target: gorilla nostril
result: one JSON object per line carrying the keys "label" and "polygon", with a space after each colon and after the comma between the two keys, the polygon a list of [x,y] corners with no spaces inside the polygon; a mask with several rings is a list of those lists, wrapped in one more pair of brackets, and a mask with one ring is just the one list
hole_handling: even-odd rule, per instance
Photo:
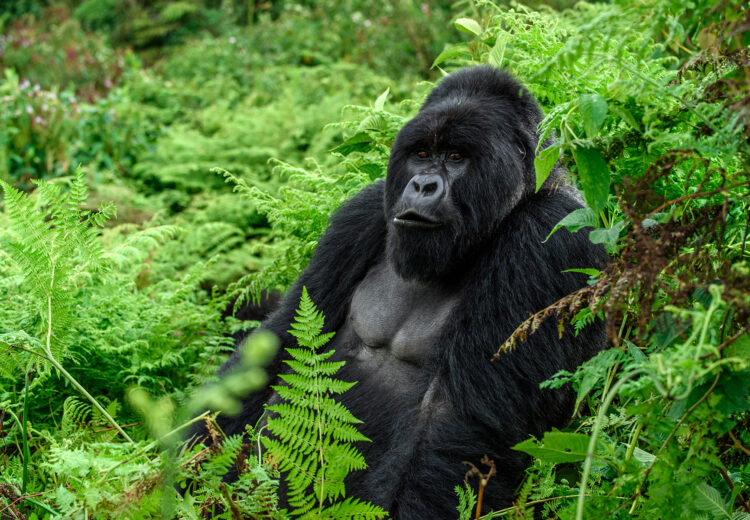
{"label": "gorilla nostril", "polygon": [[434,194],[437,190],[438,187],[437,182],[432,182],[423,186],[422,191],[423,195],[428,196]]}

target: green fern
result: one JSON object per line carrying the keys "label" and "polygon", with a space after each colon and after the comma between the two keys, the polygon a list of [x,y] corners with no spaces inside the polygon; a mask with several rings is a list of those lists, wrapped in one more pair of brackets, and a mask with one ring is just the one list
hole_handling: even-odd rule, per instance
{"label": "green fern", "polygon": [[14,348],[16,364],[22,366],[28,362],[28,353],[45,363],[41,366],[48,371],[52,366],[72,383],[111,424],[130,442],[130,438],[103,407],[59,362],[67,354],[74,317],[75,290],[106,270],[108,266],[99,237],[99,230],[115,213],[115,207],[110,203],[103,203],[96,212],[81,209],[88,196],[83,172],[79,167],[67,192],[62,185],[38,181],[36,199],[28,196],[0,179],[0,186],[4,192],[4,201],[12,238],[8,245],[11,259],[18,265],[23,275],[24,283],[35,305],[40,325],[38,331],[39,341],[15,343],[24,337],[18,331],[0,335],[0,341]]}
{"label": "green fern", "polygon": [[463,487],[458,485],[453,488],[459,500],[459,504],[457,508],[459,515],[459,520],[471,520],[477,501],[477,497],[476,493],[470,485],[466,482],[464,482]]}
{"label": "green fern", "polygon": [[63,402],[63,413],[60,428],[65,435],[71,435],[90,419],[92,409],[90,404],[82,401],[78,398],[74,396],[70,396]]}
{"label": "green fern", "polygon": [[289,331],[298,341],[300,348],[286,348],[292,359],[285,361],[293,372],[280,376],[287,385],[273,387],[284,402],[266,407],[275,414],[268,422],[267,428],[275,437],[263,437],[262,441],[271,459],[277,462],[281,471],[285,472],[289,490],[287,498],[293,509],[292,514],[308,518],[384,518],[387,514],[377,506],[351,498],[338,500],[345,497],[344,478],[352,471],[366,468],[364,456],[351,444],[358,441],[370,441],[354,426],[362,422],[332,397],[350,389],[355,383],[338,380],[332,377],[345,363],[326,361],[334,354],[333,350],[321,350],[335,333],[321,333],[325,319],[303,288],[298,314]]}
{"label": "green fern", "polygon": [[75,178],[71,180],[69,190],[63,190],[62,184],[38,182],[37,196],[33,199],[1,180],[0,184],[5,194],[5,206],[14,240],[8,244],[11,258],[19,265],[25,275],[25,285],[37,303],[47,350],[56,357],[65,356],[72,317],[71,312],[74,308],[72,288],[80,285],[86,277],[99,274],[105,270],[106,265],[99,237],[99,228],[116,213],[112,203],[102,205],[96,212],[90,212],[80,208],[88,197],[83,172],[79,168]]}

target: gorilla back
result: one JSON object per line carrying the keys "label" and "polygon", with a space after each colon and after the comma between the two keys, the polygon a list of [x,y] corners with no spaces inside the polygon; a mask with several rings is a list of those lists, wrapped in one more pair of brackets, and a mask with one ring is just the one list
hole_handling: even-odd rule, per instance
{"label": "gorilla back", "polygon": [[[361,431],[373,441],[360,446],[369,468],[346,479],[348,495],[369,500],[390,511],[393,518],[407,520],[455,518],[457,501],[452,489],[463,481],[466,460],[477,465],[484,454],[495,461],[498,470],[485,491],[486,508],[509,506],[524,469],[524,456],[508,448],[530,436],[567,424],[574,400],[569,390],[541,390],[538,385],[561,369],[572,370],[603,347],[605,339],[601,321],[585,327],[576,338],[569,329],[559,339],[556,323],[544,323],[526,342],[494,363],[489,361],[499,346],[526,317],[585,285],[586,277],[564,269],[605,266],[606,251],[588,242],[586,233],[559,231],[544,243],[545,237],[560,219],[583,204],[576,188],[564,184],[564,172],[557,168],[536,194],[533,161],[542,113],[532,95],[508,74],[483,66],[452,73],[434,89],[417,115],[397,134],[385,179],[368,186],[335,213],[309,265],[262,327],[279,335],[283,345],[295,344],[288,332],[303,285],[326,317],[326,329],[338,331],[330,346],[346,364],[337,377],[360,382],[342,397],[344,403],[364,424]],[[227,434],[241,433],[245,424],[255,424],[274,395],[269,388],[246,398],[240,416],[219,418]],[[271,374],[283,372],[283,350],[268,369]],[[237,352],[224,364],[223,372],[237,362]]]}

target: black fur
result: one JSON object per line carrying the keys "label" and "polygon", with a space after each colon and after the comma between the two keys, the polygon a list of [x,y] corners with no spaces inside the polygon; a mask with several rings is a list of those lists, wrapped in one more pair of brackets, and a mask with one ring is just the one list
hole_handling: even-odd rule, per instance
{"label": "black fur", "polygon": [[[403,127],[393,147],[387,179],[368,186],[335,213],[309,265],[262,327],[279,335],[283,346],[295,344],[287,332],[304,285],[326,318],[326,329],[340,331],[330,345],[347,364],[336,377],[361,381],[343,397],[348,408],[364,422],[363,433],[374,441],[362,445],[369,469],[349,476],[347,494],[371,501],[389,510],[393,518],[408,520],[455,518],[457,499],[452,489],[463,481],[467,460],[477,465],[484,454],[495,461],[498,471],[485,492],[485,505],[496,509],[510,504],[526,463],[523,455],[508,448],[529,437],[566,424],[572,413],[573,397],[570,390],[541,390],[538,385],[561,369],[572,370],[604,346],[603,323],[587,326],[576,338],[569,329],[559,339],[555,322],[547,322],[514,352],[489,362],[500,345],[525,318],[586,284],[584,275],[561,272],[569,268],[602,267],[607,261],[605,250],[588,242],[586,232],[572,234],[562,229],[543,242],[556,222],[583,204],[575,188],[562,185],[564,172],[556,168],[541,190],[534,194],[533,155],[537,145],[537,125],[543,116],[533,96],[509,75],[486,66],[461,70],[445,78],[431,93],[417,116]],[[387,261],[402,278],[443,288],[453,296],[455,302],[413,378],[397,390],[368,379],[368,365],[348,358],[352,294],[374,265]],[[419,148],[460,151],[467,170],[448,182],[446,197],[434,211],[445,221],[443,227],[428,231],[393,226],[408,183],[415,174],[413,158]],[[226,434],[241,432],[246,424],[256,424],[272,391],[268,388],[247,398],[240,416],[219,418]],[[282,351],[268,368],[270,375],[282,372]],[[235,354],[225,363],[222,373],[238,362]],[[441,407],[425,406],[427,395]]]}

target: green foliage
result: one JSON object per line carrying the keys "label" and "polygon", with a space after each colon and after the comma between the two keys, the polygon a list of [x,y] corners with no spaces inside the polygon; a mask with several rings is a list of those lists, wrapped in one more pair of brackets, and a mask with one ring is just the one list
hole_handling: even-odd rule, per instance
{"label": "green foliage", "polygon": [[506,67],[526,83],[548,111],[540,131],[556,138],[556,145],[537,152],[535,165],[539,187],[560,156],[583,192],[589,207],[566,215],[551,232],[564,226],[573,233],[590,226],[589,240],[605,245],[614,256],[612,265],[602,272],[591,270],[590,286],[536,314],[521,325],[502,348],[523,348],[522,338],[535,330],[541,320],[573,317],[576,332],[605,311],[609,321],[608,332],[615,349],[601,353],[571,374],[563,371],[544,385],[554,387],[571,384],[577,393],[576,408],[583,411],[569,432],[547,432],[540,441],[528,439],[515,447],[537,458],[524,487],[531,494],[503,513],[524,517],[523,509],[537,502],[544,518],[722,518],[745,517],[747,508],[747,434],[736,445],[736,432],[747,431],[750,387],[750,354],[741,346],[747,343],[749,312],[747,225],[750,151],[747,136],[747,65],[735,60],[737,50],[750,43],[750,32],[740,28],[747,16],[738,2],[687,3],[654,1],[642,3],[579,4],[561,13],[481,2],[471,18],[458,18],[456,28],[471,35],[472,41],[448,47],[435,61],[442,66],[484,63]]}
{"label": "green foliage", "polygon": [[[575,332],[606,313],[611,349],[545,385],[574,387],[579,414],[569,428],[517,446],[535,457],[514,506],[485,518],[746,518],[750,509],[749,412],[750,379],[748,201],[747,8],[739,1],[555,2],[561,13],[544,6],[394,2],[256,2],[188,0],[184,2],[87,0],[70,7],[43,0],[4,3],[0,17],[0,178],[4,195],[0,227],[0,485],[0,511],[29,517],[114,518],[288,518],[278,507],[279,468],[255,455],[256,431],[226,439],[209,416],[201,415],[217,448],[179,444],[189,416],[203,407],[233,411],[244,394],[267,380],[261,367],[271,345],[252,339],[242,369],[191,398],[188,391],[211,378],[233,344],[227,333],[249,326],[223,314],[231,300],[287,287],[305,266],[334,209],[385,172],[393,137],[422,100],[440,70],[480,63],[506,68],[529,86],[548,114],[540,129],[557,143],[535,157],[538,186],[558,161],[569,170],[591,206],[565,216],[551,232],[564,227],[605,245],[613,255],[613,265],[603,270],[582,269],[591,285],[522,323],[509,344],[543,319],[570,318]],[[299,499],[312,515],[332,504],[343,504],[337,516],[356,507],[341,496],[347,458],[338,467],[331,447],[314,471],[298,472]],[[460,518],[472,518],[476,494],[468,486],[458,490]],[[284,393],[317,380],[289,374]],[[307,459],[302,451],[283,445],[288,460]],[[331,436],[315,446],[352,445]],[[231,467],[239,476],[231,485],[221,479]],[[218,167],[242,197],[210,170]],[[87,165],[88,197],[79,164]],[[306,360],[322,354],[299,347]],[[175,495],[173,482],[185,490],[184,500]]]}
{"label": "green foliage", "polygon": [[275,174],[287,179],[276,195],[265,192],[226,171],[219,172],[236,185],[235,189],[251,200],[261,213],[265,214],[272,230],[267,256],[274,260],[259,272],[244,277],[230,287],[230,292],[241,295],[238,304],[250,295],[256,300],[267,288],[286,288],[297,276],[308,262],[332,212],[366,185],[385,175],[390,148],[397,132],[405,121],[405,117],[384,110],[387,91],[377,98],[374,107],[345,107],[357,117],[328,126],[343,129],[348,137],[342,143],[331,151],[337,162],[325,168],[316,161],[310,161],[307,169],[276,160]]}
{"label": "green foliage", "polygon": [[322,333],[324,318],[310,299],[307,290],[303,288],[299,307],[290,332],[297,340],[300,348],[286,348],[291,359],[285,360],[292,372],[279,376],[287,385],[273,387],[283,402],[266,406],[271,415],[267,422],[267,429],[274,437],[264,436],[261,440],[269,456],[284,474],[289,489],[287,496],[293,515],[306,518],[383,518],[387,515],[382,509],[357,499],[345,498],[344,478],[352,471],[364,469],[366,465],[363,455],[352,445],[357,441],[370,441],[358,431],[355,425],[361,423],[333,396],[342,394],[356,383],[333,379],[334,374],[344,365],[344,361],[326,361],[336,352],[332,350],[321,351],[335,333]]}
{"label": "green foliage", "polygon": [[[104,204],[94,212],[83,211],[79,208],[88,197],[81,170],[79,170],[69,189],[64,192],[62,184],[38,183],[39,205],[49,207],[43,212],[37,210],[35,201],[0,180],[0,185],[5,193],[5,205],[9,224],[7,245],[10,258],[20,269],[24,277],[21,287],[27,292],[32,303],[32,315],[38,319],[39,343],[32,343],[33,347],[43,350],[46,355],[58,358],[67,356],[71,340],[73,297],[76,288],[94,281],[106,268],[104,252],[98,238],[99,229],[116,211],[112,204]],[[22,343],[25,331],[4,333],[1,340],[10,345],[20,339]]]}
{"label": "green foliage", "polygon": [[105,35],[85,32],[77,21],[70,18],[68,9],[62,6],[46,9],[43,15],[38,9],[34,15],[30,14],[11,20],[0,16],[0,27],[3,33],[0,40],[0,69],[13,70],[23,79],[46,90],[58,89],[63,91],[72,88],[76,96],[89,101],[106,94],[117,82],[125,67],[128,59],[126,54],[109,46]]}

